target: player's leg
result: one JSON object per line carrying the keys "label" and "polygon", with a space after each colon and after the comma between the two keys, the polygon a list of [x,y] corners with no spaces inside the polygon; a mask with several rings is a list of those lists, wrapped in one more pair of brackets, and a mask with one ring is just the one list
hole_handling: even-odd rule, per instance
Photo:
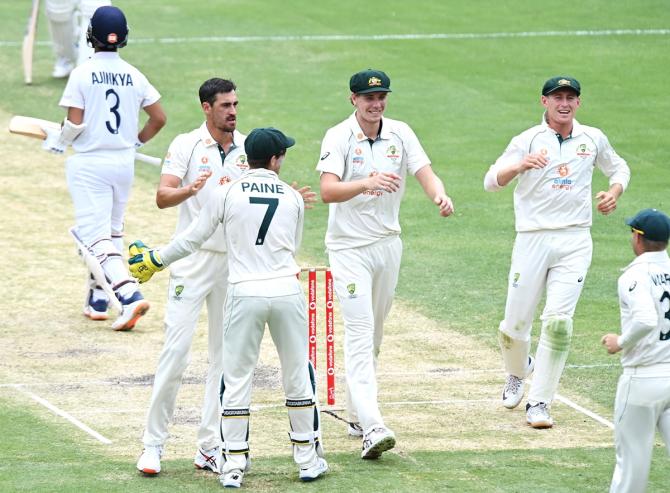
{"label": "player's leg", "polygon": [[62,78],[67,77],[74,67],[77,59],[76,42],[76,38],[75,33],[76,29],[74,12],[75,4],[75,0],[45,0],[45,12],[48,19],[54,53],[56,58],[52,76],[58,78]]}
{"label": "player's leg", "polygon": [[308,358],[308,343],[305,330],[307,324],[305,298],[298,280],[289,279],[295,286],[289,289],[295,293],[283,295],[270,298],[271,306],[268,326],[280,360],[283,385],[290,424],[289,436],[293,447],[293,457],[299,468],[299,478],[304,481],[312,481],[327,471],[328,467],[323,457],[321,441],[320,416],[317,403],[315,374]]}
{"label": "player's leg", "polygon": [[546,304],[541,317],[542,327],[536,355],[534,378],[529,391],[528,401],[531,407],[539,403],[546,404],[546,417],[539,420],[539,427],[549,427],[554,423],[549,414],[549,408],[557,389],[567,358],[573,330],[573,316],[591,260],[592,244],[589,232],[585,230],[580,232],[564,232],[554,234],[557,260],[550,265],[547,280],[547,295]]}
{"label": "player's leg", "polygon": [[650,404],[654,399],[649,397],[655,395],[655,385],[659,380],[652,378],[637,378],[625,374],[620,377],[617,389],[614,420],[615,426],[615,438],[616,462],[609,493],[629,493],[646,490],[651,461],[657,417],[655,406]]}
{"label": "player's leg", "polygon": [[92,56],[94,51],[92,46],[88,46],[87,39],[87,31],[91,18],[98,7],[112,4],[110,0],[80,0],[79,11],[79,23],[77,49],[77,66]]}
{"label": "player's leg", "polygon": [[504,317],[499,326],[498,337],[504,364],[507,375],[502,394],[503,406],[513,409],[523,400],[524,390],[524,380],[532,370],[532,359],[529,355],[531,331],[536,308],[545,286],[549,249],[543,233],[519,233],[515,241],[508,279],[508,290]]}
{"label": "player's leg", "polygon": [[221,405],[222,409],[221,432],[224,460],[220,482],[227,487],[240,487],[244,475],[250,464],[249,453],[249,408],[251,401],[252,380],[260,350],[260,345],[268,316],[269,303],[263,298],[250,295],[238,285],[230,285],[228,291],[224,311],[223,340],[223,369],[221,385]]}
{"label": "player's leg", "polygon": [[219,396],[221,377],[223,369],[223,311],[228,283],[228,268],[227,255],[223,253],[203,252],[207,259],[207,274],[212,282],[212,289],[207,298],[208,334],[208,365],[200,426],[197,434],[198,449],[194,461],[195,466],[201,469],[207,469],[219,474],[222,461],[221,450],[220,425],[221,408]]}
{"label": "player's leg", "polygon": [[334,289],[340,304],[341,314],[344,324],[344,353],[346,380],[350,390],[352,403],[361,426],[365,430],[377,425],[382,427],[384,423],[378,408],[377,397],[377,384],[374,372],[374,317],[372,309],[372,273],[373,267],[363,248],[329,252],[330,265],[333,275]]}
{"label": "player's leg", "polygon": [[164,319],[165,339],[156,369],[143,439],[145,451],[149,456],[142,456],[138,462],[138,469],[151,473],[143,469],[160,472],[160,463],[157,471],[154,466],[160,455],[156,459],[155,448],[162,448],[168,437],[168,426],[173,416],[178,392],[180,388],[183,374],[189,363],[192,343],[202,305],[213,284],[208,276],[210,260],[201,250],[171,265],[167,300]]}

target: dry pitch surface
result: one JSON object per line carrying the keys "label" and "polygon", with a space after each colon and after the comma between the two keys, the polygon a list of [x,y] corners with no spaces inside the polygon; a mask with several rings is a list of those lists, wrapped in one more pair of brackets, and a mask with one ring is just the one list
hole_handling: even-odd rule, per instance
{"label": "dry pitch surface", "polygon": [[[153,306],[133,332],[114,333],[107,322],[91,322],[82,316],[85,271],[66,230],[73,224],[73,211],[65,183],[64,158],[42,152],[39,142],[4,132],[0,132],[0,147],[4,150],[5,184],[0,199],[2,213],[5,291],[2,298],[2,332],[0,336],[0,397],[32,410],[48,421],[68,423],[33,399],[26,391],[45,400],[112,441],[106,445],[72,425],[71,434],[76,441],[93,441],[102,453],[123,457],[133,464],[142,448],[141,439],[155,368],[163,341],[163,312],[168,274],[158,274],[142,291]],[[398,444],[393,453],[409,456],[418,450],[455,450],[556,448],[612,445],[612,432],[607,427],[561,403],[554,403],[555,429],[543,431],[529,429],[522,406],[510,412],[500,406],[499,395],[504,377],[498,353],[396,302],[387,325],[379,363],[380,403],[388,425],[397,432]],[[290,454],[277,358],[267,332],[256,374],[251,423],[251,446],[254,457]],[[203,315],[193,344],[192,359],[179,395],[166,458],[185,458],[193,456],[206,368],[206,320]],[[176,211],[159,211],[154,204],[155,185],[136,182],[126,216],[126,242],[141,238],[150,246],[164,244],[173,232]],[[322,421],[326,451],[359,453],[360,441],[347,438],[345,424],[324,413]],[[336,310],[337,413],[345,418],[342,374],[342,324]],[[605,417],[612,413],[589,401],[586,396],[568,394],[569,398]],[[324,344],[319,345],[320,398],[325,401]],[[319,276],[319,332],[323,333],[323,281]],[[0,126],[6,129],[9,116],[0,112]],[[495,336],[493,320],[490,338]]]}

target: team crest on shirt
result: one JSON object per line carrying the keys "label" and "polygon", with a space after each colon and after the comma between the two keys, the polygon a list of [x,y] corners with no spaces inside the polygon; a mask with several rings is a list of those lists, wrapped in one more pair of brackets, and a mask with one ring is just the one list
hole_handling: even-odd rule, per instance
{"label": "team crest on shirt", "polygon": [[576,155],[584,159],[591,156],[591,152],[588,148],[586,144],[580,144],[577,149]]}
{"label": "team crest on shirt", "polygon": [[358,156],[360,156],[362,153],[363,152],[361,148],[357,147],[354,151],[354,153]]}
{"label": "team crest on shirt", "polygon": [[209,161],[207,156],[202,156],[201,159],[201,163],[203,164],[207,164],[208,162]]}
{"label": "team crest on shirt", "polygon": [[570,170],[567,163],[560,164],[557,169],[558,178],[553,178],[552,189],[557,190],[565,190],[567,191],[573,189],[573,180],[566,177],[570,174]]}
{"label": "team crest on shirt", "polygon": [[357,296],[355,292],[356,291],[356,287],[355,283],[351,283],[347,285],[347,290],[349,294],[349,298],[356,298]]}
{"label": "team crest on shirt", "polygon": [[181,300],[181,295],[184,289],[184,285],[177,285],[175,288],[173,299],[177,300]]}
{"label": "team crest on shirt", "polygon": [[519,272],[515,272],[514,275],[512,285],[512,287],[517,288],[518,286],[518,281],[520,277],[520,273]]}
{"label": "team crest on shirt", "polygon": [[248,163],[247,162],[247,158],[246,154],[240,154],[237,158],[235,162],[236,166],[242,169],[248,169],[249,167]]}
{"label": "team crest on shirt", "polygon": [[398,160],[400,157],[397,147],[395,145],[391,145],[387,148],[386,153],[386,157],[393,160],[394,161]]}
{"label": "team crest on shirt", "polygon": [[219,185],[224,185],[232,181],[230,177],[226,175],[227,176],[222,176],[219,180]]}

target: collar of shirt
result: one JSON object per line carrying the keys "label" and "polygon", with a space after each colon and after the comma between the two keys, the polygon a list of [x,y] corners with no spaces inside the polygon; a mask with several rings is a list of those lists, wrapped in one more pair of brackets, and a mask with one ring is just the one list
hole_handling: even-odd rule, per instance
{"label": "collar of shirt", "polygon": [[[219,145],[217,141],[212,137],[207,127],[206,122],[203,122],[199,129],[199,135],[200,139],[206,147],[214,146],[215,145]],[[237,130],[233,130],[233,141],[229,150],[228,154],[237,147],[242,144],[243,139],[241,134]]]}
{"label": "collar of shirt", "polygon": [[[367,141],[371,140],[365,134],[362,130],[356,118],[356,111],[348,118],[348,123],[351,130],[353,134],[358,142]],[[391,133],[387,127],[389,126],[384,124],[384,118],[383,116],[380,122],[381,126],[379,134],[375,140],[389,140],[391,137]]]}
{"label": "collar of shirt", "polygon": [[[584,132],[583,126],[575,119],[573,119],[573,127],[569,138],[573,138],[580,135]],[[546,118],[546,110],[542,116],[541,125],[547,129],[555,134],[557,133],[547,124]]]}
{"label": "collar of shirt", "polygon": [[267,177],[277,179],[278,177],[277,173],[273,171],[266,168],[250,168],[244,172],[240,178],[252,177]]}
{"label": "collar of shirt", "polygon": [[93,53],[93,58],[102,60],[106,60],[119,59],[120,57],[119,52],[114,52],[101,51]]}
{"label": "collar of shirt", "polygon": [[653,252],[645,252],[638,256],[627,266],[621,270],[625,271],[637,264],[646,263],[661,263],[670,261],[670,257],[668,256],[667,249],[663,251]]}

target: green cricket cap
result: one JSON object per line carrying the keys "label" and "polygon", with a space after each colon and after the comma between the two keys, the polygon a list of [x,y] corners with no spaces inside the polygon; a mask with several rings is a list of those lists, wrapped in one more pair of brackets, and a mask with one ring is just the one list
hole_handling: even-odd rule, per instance
{"label": "green cricket cap", "polygon": [[271,127],[265,128],[257,128],[251,131],[246,138],[244,146],[248,159],[259,160],[267,160],[274,156],[280,155],[288,148],[295,144],[295,140],[287,136],[279,130]]}
{"label": "green cricket cap", "polygon": [[352,93],[360,94],[376,92],[391,92],[390,85],[390,79],[385,72],[378,70],[368,69],[355,73],[350,79],[349,87]]}
{"label": "green cricket cap", "polygon": [[572,89],[578,97],[581,92],[581,87],[579,82],[575,79],[571,77],[567,76],[557,76],[553,77],[546,81],[542,89],[542,95],[546,96],[557,90],[564,88]]}
{"label": "green cricket cap", "polygon": [[626,224],[630,226],[634,230],[645,238],[652,241],[667,242],[670,238],[670,218],[665,214],[657,209],[649,208],[639,212],[633,217],[626,220]]}

